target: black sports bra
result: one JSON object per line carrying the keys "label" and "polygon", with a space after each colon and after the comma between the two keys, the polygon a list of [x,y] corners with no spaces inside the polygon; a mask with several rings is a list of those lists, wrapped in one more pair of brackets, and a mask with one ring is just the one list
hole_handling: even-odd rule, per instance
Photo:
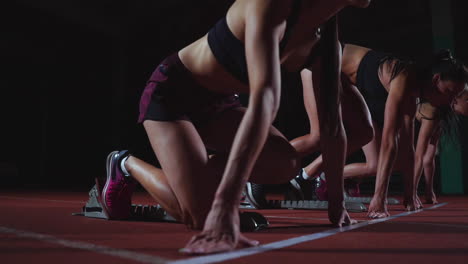
{"label": "black sports bra", "polygon": [[[245,54],[245,47],[243,42],[236,38],[228,26],[226,16],[217,22],[215,26],[211,28],[208,34],[208,43],[214,55],[219,63],[230,73],[237,79],[246,84],[248,84],[248,75]],[[280,44],[280,52],[285,48],[287,43],[291,36],[291,29],[297,22],[301,4],[301,0],[295,0],[290,15],[287,20],[287,24],[285,32]]]}

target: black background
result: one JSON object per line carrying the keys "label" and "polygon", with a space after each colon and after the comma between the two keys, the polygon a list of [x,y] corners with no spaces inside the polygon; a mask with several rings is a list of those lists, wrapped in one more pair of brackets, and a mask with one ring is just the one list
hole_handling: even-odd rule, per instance
{"label": "black background", "polygon": [[[119,1],[103,0],[15,0],[2,3],[0,9],[0,158],[0,188],[58,188],[77,189],[91,187],[94,177],[104,176],[104,163],[107,153],[115,149],[132,148],[145,160],[155,161],[141,125],[136,124],[139,97],[148,77],[160,60],[205,34],[218,19],[223,16],[232,1],[210,0],[199,1],[179,0],[162,1],[158,0]],[[416,58],[423,58],[431,55],[433,49],[431,8],[429,0],[374,0],[368,9],[347,8],[340,15],[340,33],[343,41]],[[300,135],[309,130],[302,102],[297,76],[285,76],[281,107],[276,124],[289,138]],[[466,29],[468,25],[466,14],[468,5],[465,0],[452,1],[453,11],[450,18],[454,26],[455,48],[458,56],[467,62],[468,58]]]}

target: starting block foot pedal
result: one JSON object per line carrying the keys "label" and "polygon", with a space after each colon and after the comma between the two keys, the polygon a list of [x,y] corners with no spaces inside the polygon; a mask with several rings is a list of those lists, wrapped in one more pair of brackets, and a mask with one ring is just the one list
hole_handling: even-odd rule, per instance
{"label": "starting block foot pedal", "polygon": [[[372,197],[355,197],[345,196],[345,202],[352,202],[357,203],[370,204]],[[396,205],[400,204],[400,201],[398,199],[394,198],[387,198],[387,204],[390,205]]]}
{"label": "starting block foot pedal", "polygon": [[398,199],[394,198],[387,198],[387,204],[390,205],[396,205],[400,204],[400,201]]}
{"label": "starting block foot pedal", "polygon": [[89,198],[85,205],[82,207],[82,211],[79,213],[74,213],[71,215],[76,215],[89,217],[94,218],[109,219],[109,217],[106,212],[103,208],[100,197],[100,193],[99,182],[96,178],[95,180],[95,184],[89,192]]}
{"label": "starting block foot pedal", "polygon": [[159,205],[150,205],[132,204],[131,209],[130,219],[128,220],[144,221],[167,222],[177,222],[176,219],[171,216]]}
{"label": "starting block foot pedal", "polygon": [[366,212],[368,211],[366,206],[363,203],[359,202],[351,202],[345,201],[345,208],[350,212]]}
{"label": "starting block foot pedal", "polygon": [[[312,200],[268,200],[268,204],[269,208],[276,209],[292,209],[313,210],[328,210],[328,201]],[[353,212],[363,212],[367,211],[367,207],[363,203],[357,202],[345,202],[345,207],[348,211]]]}
{"label": "starting block foot pedal", "polygon": [[[175,222],[176,220],[171,216],[159,205],[142,205],[132,204],[131,209],[130,218],[126,220],[147,221],[156,221]],[[100,196],[101,192],[100,185],[98,179],[95,179],[95,184],[89,192],[89,198],[85,205],[82,207],[82,211],[78,213],[73,213],[72,215],[84,216],[94,218],[106,219],[109,220],[109,217],[103,207]]]}
{"label": "starting block foot pedal", "polygon": [[253,232],[265,229],[269,226],[269,222],[262,214],[255,212],[247,212],[243,211],[245,212],[240,212],[240,225],[241,231],[246,232]]}
{"label": "starting block foot pedal", "polygon": [[[154,205],[132,204],[131,209],[130,218],[126,220],[135,221],[169,222],[177,222],[176,219],[171,216],[159,205]],[[100,196],[101,191],[98,180],[96,178],[95,184],[89,192],[89,198],[85,205],[82,207],[82,211],[77,213],[72,213],[72,215],[103,219],[109,220],[109,217],[103,207]],[[267,228],[269,224],[268,220],[262,215],[256,212],[240,212],[240,227],[243,232],[252,232]]]}

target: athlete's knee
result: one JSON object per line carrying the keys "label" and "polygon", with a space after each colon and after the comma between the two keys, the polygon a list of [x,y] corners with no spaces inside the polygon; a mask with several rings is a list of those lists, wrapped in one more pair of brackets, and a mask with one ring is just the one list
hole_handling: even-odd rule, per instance
{"label": "athlete's knee", "polygon": [[375,133],[374,132],[374,128],[372,124],[372,123],[367,120],[363,120],[359,121],[361,119],[352,119],[350,120],[344,120],[348,122],[345,122],[346,133],[349,139],[350,140],[354,142],[359,146],[363,146],[370,142],[374,137]]}
{"label": "athlete's knee", "polygon": [[425,156],[424,154],[423,161],[423,166],[426,167],[432,166],[434,163],[434,157],[435,156],[431,155],[426,154]]}
{"label": "athlete's knee", "polygon": [[293,146],[283,137],[277,136],[271,136],[265,145],[260,156],[255,165],[251,175],[251,181],[256,183],[269,184],[284,183],[294,176],[300,168],[300,156]]}
{"label": "athlete's knee", "polygon": [[310,154],[319,150],[320,140],[320,133],[315,128],[315,130],[308,134],[303,136],[303,138],[301,141],[303,145],[304,143],[303,149],[305,149],[308,155],[309,154]]}
{"label": "athlete's knee", "polygon": [[301,164],[300,163],[300,156],[295,149],[286,139],[282,138],[282,139],[278,138],[275,144],[276,154],[274,160],[269,161],[272,163],[278,162],[276,167],[279,173],[283,175],[289,175],[293,176],[299,169]]}
{"label": "athlete's knee", "polygon": [[366,163],[366,168],[365,172],[366,176],[375,176],[377,174],[377,170],[378,166],[376,162],[370,162]]}

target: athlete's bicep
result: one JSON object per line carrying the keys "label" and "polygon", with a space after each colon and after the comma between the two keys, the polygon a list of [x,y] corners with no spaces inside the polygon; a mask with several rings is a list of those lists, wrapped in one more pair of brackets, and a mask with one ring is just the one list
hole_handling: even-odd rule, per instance
{"label": "athlete's bicep", "polygon": [[279,45],[279,40],[281,32],[281,27],[288,13],[279,10],[284,4],[277,4],[272,0],[270,1],[257,1],[250,3],[251,7],[246,15],[245,38],[246,59],[249,78],[249,83],[252,96],[255,96],[256,93],[263,93],[265,89],[274,90],[274,95],[279,97],[280,81],[280,68]]}
{"label": "athlete's bicep", "polygon": [[407,84],[407,79],[404,77],[396,77],[390,84],[389,94],[385,106],[384,122],[383,135],[383,140],[388,137],[389,138],[395,138],[403,124],[403,119],[405,112],[405,98],[408,94],[405,88]]}

